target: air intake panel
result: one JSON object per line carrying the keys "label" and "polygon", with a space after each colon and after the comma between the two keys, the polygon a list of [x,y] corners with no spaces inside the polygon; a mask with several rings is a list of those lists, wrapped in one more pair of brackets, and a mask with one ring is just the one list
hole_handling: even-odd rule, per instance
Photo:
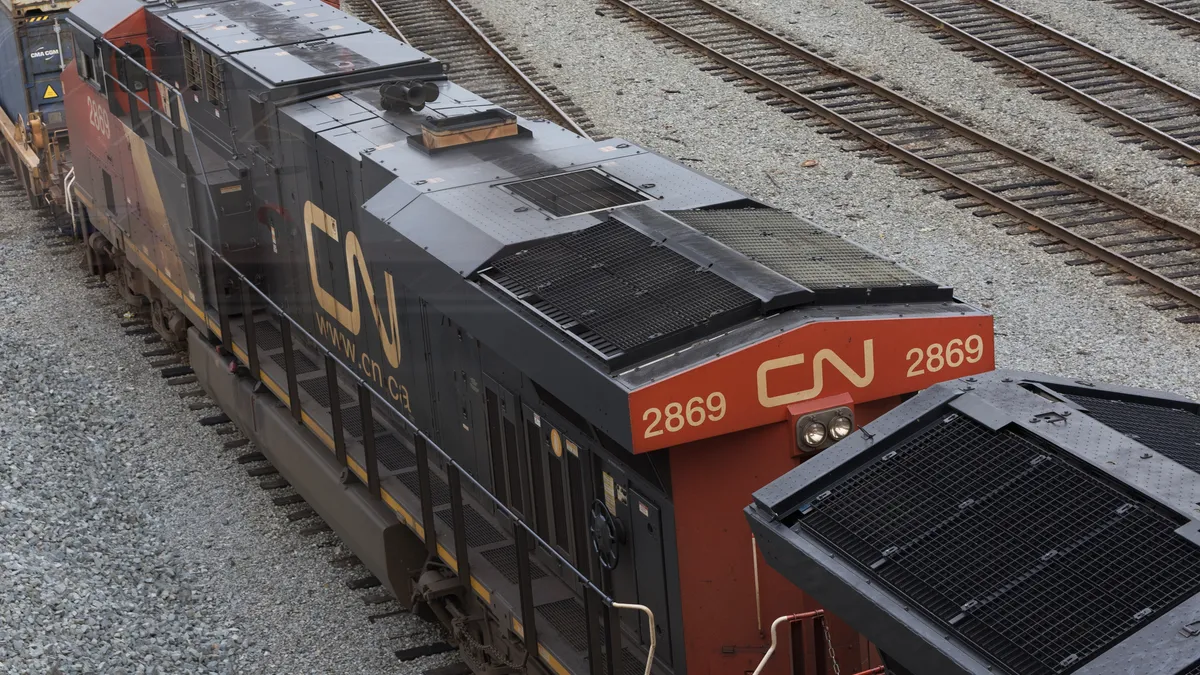
{"label": "air intake panel", "polygon": [[933,387],[757,492],[746,513],[768,563],[854,627],[913,675],[1098,675],[1105,673],[1172,675],[1190,672],[1200,654],[1200,481],[1176,435],[1149,434],[1153,418],[1178,425],[1191,423],[1197,404],[1171,395],[1011,371],[1001,371]]}

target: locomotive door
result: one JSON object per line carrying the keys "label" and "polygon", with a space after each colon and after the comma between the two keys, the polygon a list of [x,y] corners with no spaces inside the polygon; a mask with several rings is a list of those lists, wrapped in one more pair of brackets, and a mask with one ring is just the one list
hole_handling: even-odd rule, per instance
{"label": "locomotive door", "polygon": [[[654,504],[630,487],[628,492],[631,517],[630,540],[633,550],[638,602],[649,607],[654,614],[658,648],[656,652],[661,659],[668,662],[672,651],[667,627],[668,623],[665,564],[661,513]],[[640,615],[640,634],[642,646],[648,647],[650,643],[649,621],[644,615]]]}
{"label": "locomotive door", "polygon": [[[665,563],[661,513],[658,507],[635,489],[622,467],[601,457],[596,457],[598,498],[593,509],[606,511],[616,522],[614,533],[593,544],[603,549],[610,545],[617,554],[609,558],[616,561],[611,571],[612,586],[608,591],[619,601],[644,604],[652,610],[655,617],[659,659],[669,663],[671,650],[668,624]],[[648,648],[650,643],[649,622],[640,612],[636,617],[632,615],[623,616],[622,621],[642,646]],[[607,535],[607,527],[597,525],[604,517],[593,512],[591,516],[591,536],[595,539],[598,531]]]}
{"label": "locomotive door", "polygon": [[494,493],[499,500],[520,515],[523,519],[528,520],[526,492],[524,477],[527,468],[522,460],[523,452],[519,441],[521,424],[520,413],[516,397],[485,374],[485,407],[487,422],[487,433]]}

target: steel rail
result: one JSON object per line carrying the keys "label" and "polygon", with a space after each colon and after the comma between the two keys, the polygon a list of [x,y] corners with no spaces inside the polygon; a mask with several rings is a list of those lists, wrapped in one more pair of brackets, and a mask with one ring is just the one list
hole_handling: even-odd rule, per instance
{"label": "steel rail", "polygon": [[[1033,213],[1011,201],[886,139],[799,91],[725,53],[722,47],[714,46],[671,25],[672,16],[657,17],[635,5],[633,0],[607,0],[644,23],[698,51],[736,73],[814,113],[877,149],[886,152],[1000,211],[1013,216],[1195,308],[1200,308],[1200,291],[1178,283],[1129,257],[1076,234],[1066,227]],[[1033,157],[962,125],[870,80],[845,69],[810,51],[707,0],[679,0],[709,13],[715,19],[737,27],[836,77],[845,80],[998,154],[1012,159],[1151,225],[1200,247],[1200,233],[1165,217],[1133,204],[1098,186],[1042,162]]]}
{"label": "steel rail", "polygon": [[1200,34],[1200,18],[1183,13],[1152,0],[1120,0],[1117,5],[1125,4],[1134,6],[1176,23],[1182,27],[1191,29]]}
{"label": "steel rail", "polygon": [[[473,38],[526,92],[547,113],[546,118],[585,138],[591,138],[588,132],[565,111],[515,63],[504,52],[463,10],[454,0],[439,0],[453,15],[458,22],[471,32]],[[388,13],[376,0],[366,0],[381,19],[385,21],[398,38],[411,45],[411,41],[407,39]]]}
{"label": "steel rail", "polygon": [[[1160,145],[1171,149],[1192,161],[1200,163],[1200,146],[1188,141],[1178,139],[1140,119],[1118,109],[1059,78],[1034,64],[1009,53],[985,39],[955,25],[952,17],[929,12],[908,0],[882,0],[922,20],[936,29],[1024,74],[1037,80],[1064,95]],[[1200,97],[1139,68],[992,0],[955,0],[938,7],[943,9],[952,8],[956,4],[988,10],[1026,27],[1034,34],[1032,40],[1045,39],[1055,41],[1115,72],[1145,84],[1160,94],[1188,105],[1193,115],[1200,116]],[[1011,33],[1001,32],[999,38],[1005,40],[1011,39]]]}
{"label": "steel rail", "polygon": [[409,40],[404,36],[402,32],[378,3],[377,0],[365,0],[372,8],[377,17],[386,24],[393,36],[407,44],[411,44]]}

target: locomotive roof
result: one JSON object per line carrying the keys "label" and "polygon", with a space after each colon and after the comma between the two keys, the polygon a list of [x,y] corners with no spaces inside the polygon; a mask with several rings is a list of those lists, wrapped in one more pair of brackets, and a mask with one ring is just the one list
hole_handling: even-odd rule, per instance
{"label": "locomotive roof", "polygon": [[[701,387],[735,362],[752,390],[757,358],[830,340],[859,351],[864,340],[882,351],[891,331],[909,332],[923,340],[921,322],[967,318],[962,338],[975,334],[991,339],[990,316],[953,298],[953,291],[794,215],[774,208],[623,139],[591,141],[546,121],[519,118],[517,135],[436,150],[426,148],[423,131],[498,109],[490,102],[450,82],[439,82],[439,98],[418,113],[384,110],[378,87],[356,89],[284,106],[279,111],[361,164],[365,197],[360,216],[400,234],[399,243],[375,242],[378,259],[404,259],[403,282],[443,310],[573,407],[610,415],[616,400],[602,401],[597,388],[616,386],[625,402],[690,381]],[[863,396],[903,394],[922,383],[902,377]],[[464,283],[489,297],[490,307],[462,297]],[[520,327],[498,319],[497,303],[521,318]],[[562,378],[579,399],[546,382]],[[519,338],[526,325],[536,332]],[[903,352],[887,359],[902,362]]]}

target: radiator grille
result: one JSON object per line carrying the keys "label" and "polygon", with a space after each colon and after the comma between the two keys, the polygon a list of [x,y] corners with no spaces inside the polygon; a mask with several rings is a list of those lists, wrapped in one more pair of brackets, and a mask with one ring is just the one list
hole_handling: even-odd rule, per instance
{"label": "radiator grille", "polygon": [[1066,394],[1069,398],[1088,409],[1090,416],[1185,466],[1195,472],[1200,474],[1200,415],[1188,410],[1158,405],[1072,394]]}
{"label": "radiator grille", "polygon": [[739,209],[735,210],[707,210],[673,211],[670,215],[757,262],[815,291],[881,288],[914,288],[937,289],[937,284],[801,219],[790,213],[772,209]]}
{"label": "radiator grille", "polygon": [[543,312],[577,335],[593,335],[613,349],[626,351],[660,338],[726,318],[726,322],[753,313],[758,299],[714,274],[698,269],[696,264],[617,221],[609,221],[494,261],[493,266],[505,278],[502,284],[532,306],[549,305]]}
{"label": "radiator grille", "polygon": [[[515,544],[482,552],[482,556],[486,560],[501,573],[508,582],[514,585],[518,584],[518,571]],[[536,563],[530,560],[530,573],[531,579],[538,579],[546,576],[546,572]]]}
{"label": "radiator grille", "polygon": [[644,202],[653,198],[616,181],[604,173],[594,169],[588,169],[507,184],[504,188],[540,209],[556,217],[570,216]]}
{"label": "radiator grille", "polygon": [[1055,451],[1007,430],[995,432],[958,415],[949,415],[838,483],[806,509],[797,524],[819,536],[1015,675],[1056,675],[1072,671],[1144,623],[1200,591],[1200,550],[1173,532],[1181,524],[1124,494],[1108,481],[1074,466]]}

